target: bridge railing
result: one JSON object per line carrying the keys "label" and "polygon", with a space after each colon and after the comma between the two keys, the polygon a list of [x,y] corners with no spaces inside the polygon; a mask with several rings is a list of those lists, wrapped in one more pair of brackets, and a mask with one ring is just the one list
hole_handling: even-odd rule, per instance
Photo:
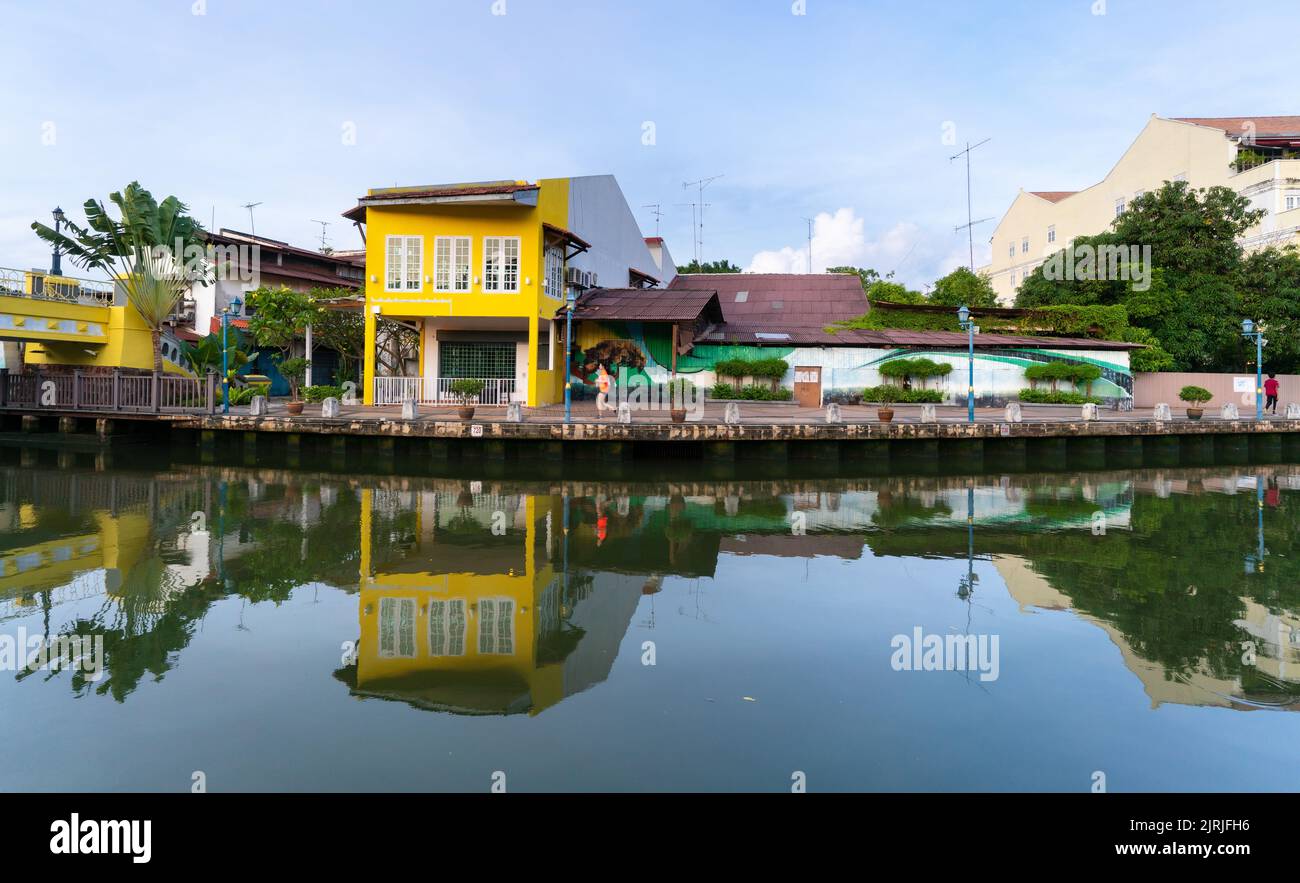
{"label": "bridge railing", "polygon": [[71,373],[34,372],[15,374],[0,368],[0,408],[36,411],[112,413],[215,413],[217,401],[217,374],[210,372],[198,378],[163,374],[124,374],[117,370],[110,374],[75,371]]}
{"label": "bridge railing", "polygon": [[39,271],[27,271],[4,267],[0,267],[0,296],[20,297],[92,306],[110,306],[114,304],[115,290],[114,283],[60,275],[56,276]]}

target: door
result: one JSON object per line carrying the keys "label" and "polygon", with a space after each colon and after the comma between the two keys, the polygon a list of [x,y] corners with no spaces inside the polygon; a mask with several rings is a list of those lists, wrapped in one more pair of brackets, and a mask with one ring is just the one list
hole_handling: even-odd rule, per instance
{"label": "door", "polygon": [[822,403],[822,368],[818,366],[804,366],[794,368],[794,394],[795,400],[799,406],[809,408],[820,408]]}

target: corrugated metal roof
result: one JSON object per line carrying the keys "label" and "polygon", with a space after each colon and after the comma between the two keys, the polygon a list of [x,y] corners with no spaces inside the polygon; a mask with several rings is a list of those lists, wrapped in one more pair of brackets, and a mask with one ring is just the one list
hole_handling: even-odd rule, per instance
{"label": "corrugated metal roof", "polygon": [[[727,322],[694,339],[696,343],[785,346],[915,347],[951,349],[966,349],[968,342],[966,333],[926,331],[845,329],[832,333],[819,326],[791,326],[778,329],[770,326]],[[1057,349],[1128,350],[1142,348],[1132,343],[1086,339],[994,334],[976,334],[974,347],[985,349],[992,348],[1025,347]]]}
{"label": "corrugated metal roof", "polygon": [[[721,308],[729,321],[747,324],[814,326],[824,326],[862,316],[868,311],[868,305],[859,276],[850,274],[700,274],[678,275],[669,286],[669,290],[712,288],[717,291]],[[748,292],[738,300],[737,295]]]}

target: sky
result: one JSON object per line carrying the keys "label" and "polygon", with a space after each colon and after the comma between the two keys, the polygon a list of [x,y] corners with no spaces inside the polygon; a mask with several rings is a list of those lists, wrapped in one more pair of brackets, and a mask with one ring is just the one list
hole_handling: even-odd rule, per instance
{"label": "sky", "polygon": [[370,187],[613,173],[647,236],[657,233],[652,204],[662,207],[657,229],[680,265],[696,255],[690,182],[719,175],[704,192],[703,260],[727,259],[754,272],[806,272],[809,219],[813,219],[812,269],[844,264],[871,267],[920,289],[969,258],[965,163],[950,158],[969,143],[992,139],[972,153],[972,201],[975,229],[975,264],[988,262],[988,236],[1019,190],[1075,190],[1100,181],[1153,113],[1165,116],[1256,116],[1300,113],[1291,47],[1269,36],[1296,32],[1300,3],[1238,4],[1214,0],[425,0],[62,0],[0,0],[0,263],[0,267],[47,267],[48,250],[29,229],[58,205],[81,221],[81,204],[138,180],[158,197],[174,193],[204,225],[249,230],[249,202],[257,234],[316,248],[323,230],[333,249],[361,247],[360,235],[341,215]]}

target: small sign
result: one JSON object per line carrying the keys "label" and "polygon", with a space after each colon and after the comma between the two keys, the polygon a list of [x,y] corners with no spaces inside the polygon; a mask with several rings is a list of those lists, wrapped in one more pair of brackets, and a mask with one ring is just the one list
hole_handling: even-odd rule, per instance
{"label": "small sign", "polygon": [[1011,424],[1002,424],[1000,427],[1000,432],[1001,436],[1007,437],[1011,436]]}
{"label": "small sign", "polygon": [[480,424],[475,424],[470,427],[471,438],[481,438],[483,435],[483,426]]}
{"label": "small sign", "polygon": [[1234,392],[1238,393],[1255,392],[1255,378],[1251,377],[1234,377]]}

